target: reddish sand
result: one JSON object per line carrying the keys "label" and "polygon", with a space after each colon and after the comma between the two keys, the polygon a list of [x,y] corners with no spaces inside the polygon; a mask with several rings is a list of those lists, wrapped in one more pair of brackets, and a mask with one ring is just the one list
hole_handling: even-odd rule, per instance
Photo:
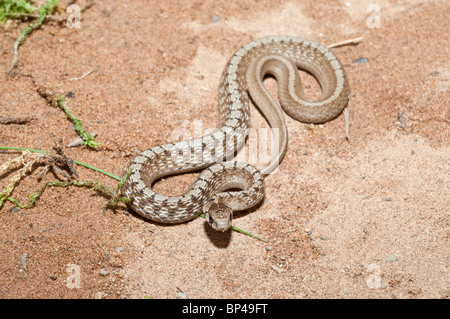
{"label": "reddish sand", "polygon": [[[98,133],[96,140],[103,145],[96,151],[83,147],[65,149],[68,156],[118,175],[137,152],[174,140],[174,131],[183,127],[191,133],[195,122],[201,120],[204,128],[215,126],[217,118],[217,88],[221,71],[231,54],[246,42],[268,35],[296,35],[327,44],[363,36],[363,42],[333,49],[347,71],[351,89],[349,141],[345,137],[343,116],[312,129],[288,117],[289,147],[277,173],[266,178],[267,190],[264,202],[253,211],[235,218],[234,225],[267,239],[266,243],[236,232],[214,233],[201,218],[181,225],[166,226],[148,222],[124,207],[101,214],[107,198],[85,188],[48,188],[32,209],[22,210],[7,202],[0,211],[0,298],[10,298],[330,298],[449,298],[449,119],[449,44],[448,39],[450,3],[446,1],[224,1],[99,1],[82,15],[80,30],[50,22],[32,34],[21,47],[16,78],[5,75],[12,59],[13,44],[25,23],[0,25],[0,117],[11,115],[32,116],[36,119],[26,124],[0,124],[0,146],[17,146],[50,151],[56,137],[63,137],[65,145],[77,135],[61,110],[49,106],[36,90],[41,85],[54,88],[61,94],[72,92],[66,103],[89,131]],[[181,194],[196,177],[195,173],[162,180],[155,187],[165,194]],[[20,183],[12,195],[23,202],[45,182],[56,179],[51,173],[39,183],[34,173]],[[114,187],[117,181],[79,166],[80,179],[95,179]],[[317,83],[306,76],[306,92],[312,97],[319,91]],[[372,2],[380,3],[380,25],[367,9]],[[252,108],[253,127],[268,127],[259,113]],[[0,164],[19,155],[15,151],[0,152]],[[15,171],[0,176],[1,190]],[[275,81],[267,79],[267,88],[276,96]]]}

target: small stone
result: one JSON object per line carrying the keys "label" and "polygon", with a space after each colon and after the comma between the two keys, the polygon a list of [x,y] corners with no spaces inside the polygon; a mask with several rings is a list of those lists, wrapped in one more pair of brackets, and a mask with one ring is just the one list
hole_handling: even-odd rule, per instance
{"label": "small stone", "polygon": [[272,246],[268,246],[267,248],[266,246],[266,251],[270,251],[274,248]]}
{"label": "small stone", "polygon": [[102,298],[104,294],[103,292],[96,292],[94,295],[94,299],[102,299]]}
{"label": "small stone", "polygon": [[25,267],[27,263],[28,259],[28,253],[24,253],[24,254],[21,259],[22,268],[23,267]]}
{"label": "small stone", "polygon": [[398,125],[404,129],[406,129],[409,118],[408,114],[404,112],[400,112],[397,117],[397,121]]}
{"label": "small stone", "polygon": [[385,201],[389,201],[393,200],[389,197],[385,198]]}
{"label": "small stone", "polygon": [[211,23],[215,23],[219,22],[220,18],[220,16],[213,14],[211,17]]}
{"label": "small stone", "polygon": [[19,212],[21,210],[20,207],[16,206],[12,206],[14,207],[11,207],[8,211],[12,213]]}
{"label": "small stone", "polygon": [[283,268],[282,270],[281,268],[274,265],[271,265],[271,268],[276,272],[279,274],[280,274],[283,272]]}
{"label": "small stone", "polygon": [[109,272],[105,269],[100,269],[99,274],[102,276],[107,276]]}
{"label": "small stone", "polygon": [[114,251],[118,253],[123,251],[123,248],[121,247],[117,247],[114,249],[116,250]]}
{"label": "small stone", "polygon": [[369,59],[364,57],[363,57],[356,59],[352,61],[352,63],[356,63],[361,64],[370,62],[369,61]]}

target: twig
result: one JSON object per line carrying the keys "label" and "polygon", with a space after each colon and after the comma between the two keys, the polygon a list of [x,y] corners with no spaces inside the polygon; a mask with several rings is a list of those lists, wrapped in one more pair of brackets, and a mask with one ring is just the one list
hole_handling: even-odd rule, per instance
{"label": "twig", "polygon": [[[85,140],[81,137],[78,137],[69,142],[67,146],[68,148],[75,147],[82,145]],[[98,133],[94,132],[90,134],[92,135],[91,136],[95,138],[98,135],[96,134]]]}
{"label": "twig", "polygon": [[[76,163],[76,164],[90,169],[101,173],[119,181],[121,180],[120,177],[116,176],[115,175],[103,170],[85,163],[75,160],[74,159],[74,163]],[[28,151],[37,153],[50,155],[48,152],[40,150],[27,148],[17,147],[8,147],[0,146],[0,150],[13,150]]]}
{"label": "twig", "polygon": [[345,131],[346,139],[349,140],[349,131],[350,119],[349,114],[350,116],[349,106],[347,106],[343,111],[344,118],[345,124]]}
{"label": "twig", "polygon": [[88,76],[89,75],[93,72],[97,70],[97,68],[93,69],[89,71],[80,77],[77,77],[66,80],[68,81],[76,81],[81,80]]}
{"label": "twig", "polygon": [[52,90],[45,87],[40,87],[36,90],[40,95],[46,99],[48,103],[54,107],[58,107],[64,111],[69,119],[74,123],[75,129],[79,134],[83,140],[82,144],[86,145],[92,148],[96,148],[101,144],[95,142],[93,136],[84,130],[82,122],[71,113],[70,109],[66,105],[66,101],[64,97],[60,95],[54,93]]}
{"label": "twig", "polygon": [[363,37],[359,37],[357,38],[351,39],[338,42],[334,43],[330,45],[328,45],[328,48],[332,48],[341,46],[353,44],[357,44],[363,41]]}
{"label": "twig", "polygon": [[29,122],[35,119],[35,117],[31,116],[7,116],[3,117],[0,117],[0,124],[24,124]]}
{"label": "twig", "polygon": [[[328,45],[329,49],[341,46],[350,45],[354,45],[359,43],[363,41],[363,37],[359,37],[357,38],[351,39],[338,42]],[[345,124],[345,131],[346,139],[349,140],[349,135],[350,117],[350,113],[349,106],[347,106],[343,111],[344,118]]]}
{"label": "twig", "polygon": [[34,164],[39,156],[40,155],[34,154],[27,150],[22,152],[20,156],[11,160],[0,166],[0,173],[2,173],[8,169],[15,164],[20,164],[23,166],[10,180],[4,191],[0,192],[0,209],[6,199],[7,199],[14,189],[17,183],[21,180],[31,171]]}

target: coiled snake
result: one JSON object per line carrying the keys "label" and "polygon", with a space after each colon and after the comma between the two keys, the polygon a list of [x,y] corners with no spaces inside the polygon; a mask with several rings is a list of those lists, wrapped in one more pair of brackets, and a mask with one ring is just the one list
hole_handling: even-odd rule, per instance
{"label": "coiled snake", "polygon": [[[285,154],[288,140],[287,129],[281,109],[264,87],[262,82],[265,75],[269,74],[277,79],[280,103],[287,114],[300,121],[310,123],[321,123],[334,118],[340,114],[347,104],[349,97],[349,90],[344,70],[334,54],[321,44],[301,38],[282,36],[273,36],[250,42],[233,54],[222,74],[219,89],[219,129],[212,134],[196,139],[152,147],[134,158],[123,172],[130,174],[121,189],[123,196],[135,198],[130,207],[145,218],[162,223],[179,223],[193,219],[203,212],[208,223],[216,230],[225,231],[230,227],[233,211],[246,210],[260,202],[264,195],[264,183],[263,174],[267,174],[274,170]],[[249,94],[272,128],[279,130],[279,149],[276,156],[260,172],[251,165],[228,161],[244,144],[250,121]],[[180,196],[166,196],[152,191],[152,184],[158,179],[165,176],[198,170],[204,169],[186,193]],[[322,89],[322,96],[319,101],[309,101],[304,98],[299,74],[297,68],[307,71],[317,79]]]}

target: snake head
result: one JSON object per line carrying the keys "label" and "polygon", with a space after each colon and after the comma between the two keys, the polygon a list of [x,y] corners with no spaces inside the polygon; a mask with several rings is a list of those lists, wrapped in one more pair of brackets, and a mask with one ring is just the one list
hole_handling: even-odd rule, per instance
{"label": "snake head", "polygon": [[206,220],[214,230],[225,232],[231,227],[233,213],[232,209],[225,204],[220,197],[216,197],[216,198],[208,203],[204,206],[203,210]]}

